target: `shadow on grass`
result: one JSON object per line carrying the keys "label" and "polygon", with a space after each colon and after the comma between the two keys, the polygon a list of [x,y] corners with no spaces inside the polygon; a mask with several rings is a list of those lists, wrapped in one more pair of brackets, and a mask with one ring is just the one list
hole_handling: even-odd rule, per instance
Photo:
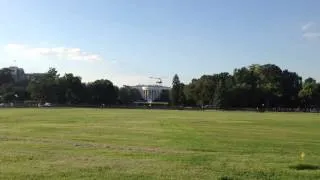
{"label": "shadow on grass", "polygon": [[218,179],[220,180],[234,180],[234,178],[227,176],[223,176]]}
{"label": "shadow on grass", "polygon": [[299,164],[297,165],[289,166],[289,168],[297,170],[320,170],[320,166],[309,164]]}

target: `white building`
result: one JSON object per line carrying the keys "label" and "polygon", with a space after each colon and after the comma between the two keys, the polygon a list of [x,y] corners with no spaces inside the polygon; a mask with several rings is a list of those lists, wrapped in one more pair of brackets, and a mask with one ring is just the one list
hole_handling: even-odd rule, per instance
{"label": "white building", "polygon": [[160,97],[162,91],[166,90],[170,90],[170,87],[168,87],[157,85],[139,85],[135,86],[129,86],[132,88],[138,89],[140,93],[144,100],[146,100],[148,102],[152,102]]}

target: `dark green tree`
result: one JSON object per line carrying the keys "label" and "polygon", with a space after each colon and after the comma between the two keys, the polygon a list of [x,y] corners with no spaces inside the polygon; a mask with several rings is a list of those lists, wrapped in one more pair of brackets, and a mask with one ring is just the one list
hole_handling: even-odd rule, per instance
{"label": "dark green tree", "polygon": [[77,104],[85,102],[86,98],[86,89],[85,85],[81,82],[81,77],[77,76],[72,75],[74,74],[69,73],[67,74],[66,74],[58,80],[58,93],[59,97],[58,98],[60,103],[75,104]]}
{"label": "dark green tree", "polygon": [[302,79],[297,73],[288,71],[289,70],[285,70],[282,72],[281,87],[282,93],[281,100],[279,103],[282,107],[295,108],[299,106],[299,92],[302,88]]}
{"label": "dark green tree", "polygon": [[170,102],[170,90],[162,90],[159,97],[154,101],[161,102]]}
{"label": "dark green tree", "polygon": [[142,99],[140,92],[137,89],[126,86],[125,87],[121,87],[119,90],[119,99],[122,104],[132,104],[134,102]]}
{"label": "dark green tree", "polygon": [[215,91],[213,99],[213,105],[217,108],[226,108],[230,107],[229,103],[228,102],[227,92],[232,88],[232,77],[230,74],[226,73],[222,73],[215,75],[215,76],[218,81],[216,84],[217,84],[215,87]]}
{"label": "dark green tree", "polygon": [[299,93],[299,97],[301,98],[302,104],[304,108],[310,108],[319,104],[320,90],[319,92],[320,87],[313,78],[308,78],[304,81],[303,86]]}
{"label": "dark green tree", "polygon": [[92,83],[89,83],[87,87],[88,89],[90,100],[89,102],[92,104],[98,105],[100,104],[111,105],[116,103],[118,98],[117,90],[117,86],[116,88],[111,81],[102,79],[103,80],[97,80]]}
{"label": "dark green tree", "polygon": [[30,81],[27,89],[32,99],[41,102],[46,102],[57,103],[58,101],[58,91],[59,87],[58,85],[59,75],[56,70],[55,68],[50,68],[48,72],[42,75],[40,75],[36,77]]}
{"label": "dark green tree", "polygon": [[183,105],[184,103],[185,98],[184,95],[183,89],[184,85],[181,83],[179,78],[177,74],[176,74],[173,79],[172,84],[171,95],[172,105]]}
{"label": "dark green tree", "polygon": [[14,80],[11,73],[11,70],[7,68],[2,68],[4,69],[0,69],[0,87],[4,85],[11,84],[15,83],[14,82]]}

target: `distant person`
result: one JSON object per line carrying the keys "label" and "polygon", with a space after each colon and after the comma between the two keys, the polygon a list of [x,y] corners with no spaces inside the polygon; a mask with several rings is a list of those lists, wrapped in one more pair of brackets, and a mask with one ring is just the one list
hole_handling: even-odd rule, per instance
{"label": "distant person", "polygon": [[265,107],[264,106],[266,105],[262,104],[260,105],[262,106],[258,107],[260,106],[256,107],[257,112],[264,112],[265,111]]}

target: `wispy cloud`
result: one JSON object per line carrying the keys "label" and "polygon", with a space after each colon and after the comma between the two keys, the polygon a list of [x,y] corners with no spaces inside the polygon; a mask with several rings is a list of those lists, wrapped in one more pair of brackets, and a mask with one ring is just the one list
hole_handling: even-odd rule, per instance
{"label": "wispy cloud", "polygon": [[119,63],[118,62],[116,59],[112,59],[110,62],[110,63],[115,64]]}
{"label": "wispy cloud", "polygon": [[84,51],[79,48],[56,47],[51,48],[45,47],[32,47],[22,44],[6,44],[5,49],[8,53],[26,56],[31,57],[45,57],[52,58],[69,60],[82,61],[88,61],[93,62],[102,60],[101,56],[97,54],[91,53]]}
{"label": "wispy cloud", "polygon": [[308,23],[304,25],[301,27],[302,31],[307,31],[311,29],[313,28],[311,27],[313,27],[317,24],[313,22],[308,22]]}
{"label": "wispy cloud", "polygon": [[306,39],[312,40],[319,39],[320,39],[320,28],[318,28],[318,24],[317,24],[313,22],[310,22],[306,24],[301,27],[302,31],[303,31],[303,35],[302,36]]}
{"label": "wispy cloud", "polygon": [[312,32],[308,33],[304,33],[303,36],[303,37],[308,38],[315,39],[316,38],[320,38],[320,32],[316,32],[310,33]]}

